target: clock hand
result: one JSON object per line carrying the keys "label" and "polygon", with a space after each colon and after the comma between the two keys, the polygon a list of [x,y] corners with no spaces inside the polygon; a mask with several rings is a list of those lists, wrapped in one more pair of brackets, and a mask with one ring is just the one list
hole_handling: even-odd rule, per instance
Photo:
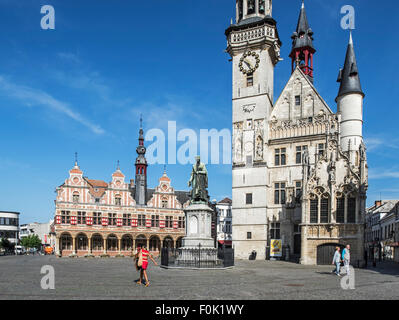
{"label": "clock hand", "polygon": [[243,61],[252,69],[252,65],[246,60]]}

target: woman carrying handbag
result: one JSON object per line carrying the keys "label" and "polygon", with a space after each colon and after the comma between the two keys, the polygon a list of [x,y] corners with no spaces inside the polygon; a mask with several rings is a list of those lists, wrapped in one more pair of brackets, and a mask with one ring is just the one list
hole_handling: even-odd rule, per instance
{"label": "woman carrying handbag", "polygon": [[145,246],[141,247],[143,248],[138,247],[138,252],[136,255],[136,269],[141,271],[140,272],[140,277],[137,283],[138,284],[142,284],[143,279],[143,275],[145,279],[145,285],[147,288],[150,284],[147,274],[148,261],[148,257],[152,260],[155,265],[157,266],[157,264],[150,253],[147,250]]}

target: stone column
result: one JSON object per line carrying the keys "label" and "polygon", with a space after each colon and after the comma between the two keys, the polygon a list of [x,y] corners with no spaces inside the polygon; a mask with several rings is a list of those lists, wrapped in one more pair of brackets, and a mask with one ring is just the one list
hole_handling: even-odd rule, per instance
{"label": "stone column", "polygon": [[247,15],[248,11],[247,13],[248,9],[248,0],[243,0],[243,19],[245,19]]}
{"label": "stone column", "polygon": [[118,239],[118,251],[120,255],[121,253],[121,240],[123,239],[119,238]]}
{"label": "stone column", "polygon": [[107,240],[105,237],[103,240],[103,253],[106,254],[107,253],[106,248]]}
{"label": "stone column", "polygon": [[91,244],[92,238],[90,237],[88,237],[88,254],[92,254]]}
{"label": "stone column", "polygon": [[56,236],[55,249],[56,255],[59,256],[60,254],[60,237],[58,236]]}
{"label": "stone column", "polygon": [[76,236],[72,236],[72,254],[76,254]]}

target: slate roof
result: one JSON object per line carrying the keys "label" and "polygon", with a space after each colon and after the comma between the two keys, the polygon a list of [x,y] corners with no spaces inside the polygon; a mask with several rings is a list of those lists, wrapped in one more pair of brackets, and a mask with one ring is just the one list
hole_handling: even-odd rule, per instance
{"label": "slate roof", "polygon": [[361,87],[356,58],[355,55],[352,34],[350,34],[350,38],[349,43],[347,49],[344,67],[343,69],[340,69],[337,81],[340,85],[339,92],[336,101],[339,97],[349,93],[361,93],[364,97],[364,94]]}

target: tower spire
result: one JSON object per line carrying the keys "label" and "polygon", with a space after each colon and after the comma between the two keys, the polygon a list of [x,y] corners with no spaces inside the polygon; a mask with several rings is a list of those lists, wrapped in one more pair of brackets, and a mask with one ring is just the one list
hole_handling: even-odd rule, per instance
{"label": "tower spire", "polygon": [[142,115],[140,115],[139,143],[138,147],[135,149],[138,155],[136,159],[135,165],[136,169],[135,188],[135,198],[136,204],[142,206],[146,204],[147,186],[147,169],[148,165],[145,157],[146,151],[144,144],[144,133],[142,125]]}
{"label": "tower spire", "polygon": [[296,30],[291,37],[293,41],[292,42],[292,50],[289,56],[292,60],[292,72],[299,66],[304,73],[313,83],[313,56],[316,51],[313,45],[313,32],[309,25],[306,13],[304,1],[303,0],[297,24]]}
{"label": "tower spire", "polygon": [[344,68],[340,69],[337,81],[340,83],[340,86],[337,98],[338,99],[339,97],[349,93],[358,93],[364,96],[361,86],[355,54],[353,41],[352,32],[350,32],[349,40],[345,59]]}

